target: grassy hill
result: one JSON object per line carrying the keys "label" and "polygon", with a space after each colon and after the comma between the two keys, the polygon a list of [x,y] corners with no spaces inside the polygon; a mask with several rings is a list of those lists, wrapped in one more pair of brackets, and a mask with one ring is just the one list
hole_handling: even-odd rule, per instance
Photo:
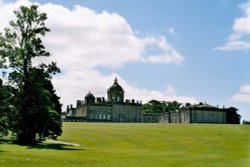
{"label": "grassy hill", "polygon": [[[58,140],[69,143],[55,143],[51,141],[35,146],[21,146],[8,143],[8,140],[0,139],[0,167],[13,167],[17,166],[24,167],[94,167],[164,167],[174,166],[197,167],[245,167],[250,166],[250,126],[245,125],[218,125],[196,124],[126,124],[92,123],[64,123],[64,133]],[[80,144],[75,146],[74,144]]]}

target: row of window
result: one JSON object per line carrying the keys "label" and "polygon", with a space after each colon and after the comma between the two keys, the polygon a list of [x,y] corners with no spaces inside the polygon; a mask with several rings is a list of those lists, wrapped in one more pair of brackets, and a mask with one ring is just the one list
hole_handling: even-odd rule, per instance
{"label": "row of window", "polygon": [[109,115],[102,114],[104,115],[101,114],[97,115],[91,114],[90,117],[90,119],[94,119],[105,120],[111,120],[111,116],[108,114]]}
{"label": "row of window", "polygon": [[193,119],[199,122],[225,122],[225,117],[224,116],[212,115],[208,116],[198,115],[194,115]]}

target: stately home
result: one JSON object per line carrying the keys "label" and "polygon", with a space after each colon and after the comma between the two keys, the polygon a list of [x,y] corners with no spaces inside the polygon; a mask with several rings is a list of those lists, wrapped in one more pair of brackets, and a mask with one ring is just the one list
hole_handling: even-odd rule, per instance
{"label": "stately home", "polygon": [[123,89],[118,83],[118,81],[116,77],[113,84],[107,91],[107,100],[103,97],[96,97],[90,92],[86,95],[84,101],[78,100],[77,101],[76,108],[71,107],[73,106],[68,106],[67,109],[67,114],[69,119],[74,120],[100,122],[141,122],[141,111],[142,103],[133,99],[131,100],[125,100],[124,102],[124,93],[125,93]]}
{"label": "stately home", "polygon": [[237,109],[232,107],[228,108],[221,108],[209,105],[205,103],[201,103],[194,105],[189,104],[183,105],[178,109],[174,111],[164,110],[160,113],[156,114],[154,110],[147,114],[142,112],[142,103],[133,99],[131,100],[124,100],[124,95],[125,93],[123,89],[118,83],[117,77],[115,79],[113,84],[107,91],[107,100],[103,97],[96,97],[90,92],[85,96],[84,100],[77,100],[76,107],[68,106],[66,113],[67,116],[62,119],[65,121],[78,121],[101,122],[131,122],[137,123],[141,122],[148,123],[217,123],[221,124],[230,123],[240,123],[240,115],[237,114]]}

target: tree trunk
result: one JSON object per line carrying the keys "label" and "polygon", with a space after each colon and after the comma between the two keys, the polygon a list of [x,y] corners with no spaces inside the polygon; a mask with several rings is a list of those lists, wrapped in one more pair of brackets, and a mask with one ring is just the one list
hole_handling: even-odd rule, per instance
{"label": "tree trunk", "polygon": [[20,144],[29,144],[27,145],[32,144],[36,144],[36,137],[35,133],[30,130],[24,129],[22,129],[20,133],[19,135],[18,133],[17,139],[17,143]]}

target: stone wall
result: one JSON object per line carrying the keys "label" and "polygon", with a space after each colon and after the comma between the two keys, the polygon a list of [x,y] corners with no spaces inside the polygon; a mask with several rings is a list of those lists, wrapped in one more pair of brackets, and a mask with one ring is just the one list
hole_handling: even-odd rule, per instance
{"label": "stone wall", "polygon": [[79,107],[76,107],[75,111],[76,109],[76,116],[81,117],[87,117],[87,114],[86,107],[81,106],[77,106]]}
{"label": "stone wall", "polygon": [[88,120],[91,121],[107,122],[111,122],[112,120],[112,106],[104,105],[90,105],[92,106],[88,106],[87,109]]}
{"label": "stone wall", "polygon": [[112,121],[115,122],[140,122],[141,120],[141,105],[139,104],[114,104],[113,106],[113,110],[112,114],[113,116]]}
{"label": "stone wall", "polygon": [[78,116],[80,116],[85,115],[89,121],[106,122],[141,122],[141,105],[139,104],[116,104],[102,103],[104,104],[85,105],[80,107],[77,111],[79,111]]}
{"label": "stone wall", "polygon": [[193,110],[191,116],[192,114],[191,123],[222,123],[220,124],[226,123],[226,112],[224,111],[219,111],[221,110],[216,111],[202,110]]}

